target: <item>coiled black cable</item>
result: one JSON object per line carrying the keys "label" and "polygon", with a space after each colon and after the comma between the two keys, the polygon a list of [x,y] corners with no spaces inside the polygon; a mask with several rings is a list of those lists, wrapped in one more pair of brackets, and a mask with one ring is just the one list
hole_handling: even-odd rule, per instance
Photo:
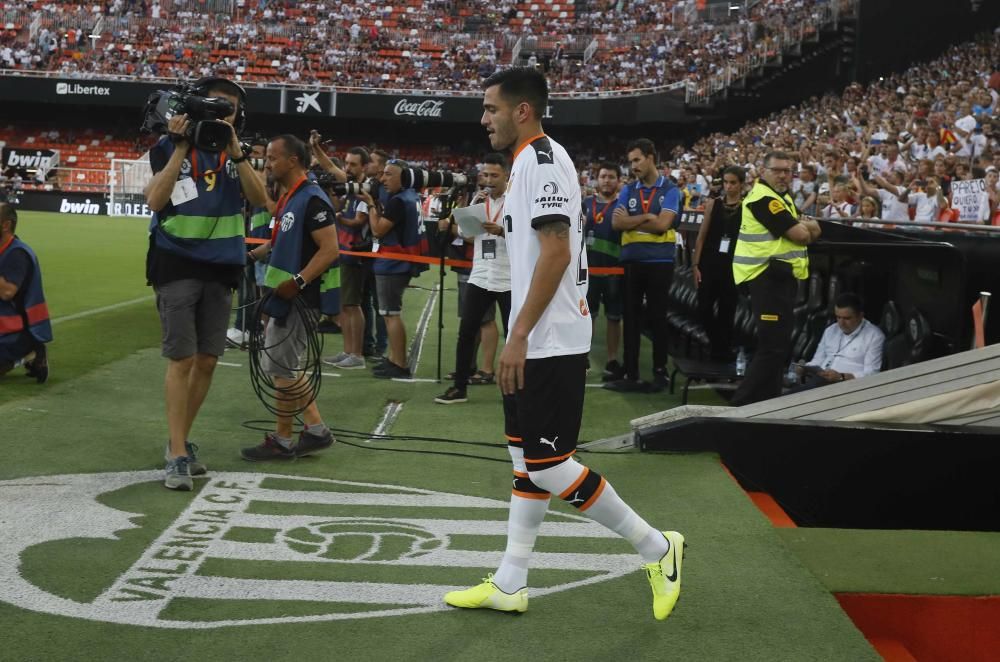
{"label": "coiled black cable", "polygon": [[[277,330],[272,345],[266,345],[266,328],[259,323],[264,318],[267,305],[271,298],[277,296],[273,291],[269,291],[257,299],[256,305],[250,311],[249,335],[247,345],[250,380],[253,391],[267,410],[274,415],[297,416],[304,412],[310,402],[318,396],[322,380],[322,368],[323,336],[318,331],[319,311],[308,306],[300,295],[288,301],[291,308],[288,316],[297,315],[304,326],[306,337],[306,353],[304,367],[284,365],[276,360],[276,348],[288,341],[289,333],[281,334],[282,324],[281,320],[271,320],[268,324],[275,324]],[[263,370],[262,360],[265,356],[276,368],[302,375],[290,387],[278,387],[271,375]],[[301,400],[307,403],[290,409],[284,406]]]}

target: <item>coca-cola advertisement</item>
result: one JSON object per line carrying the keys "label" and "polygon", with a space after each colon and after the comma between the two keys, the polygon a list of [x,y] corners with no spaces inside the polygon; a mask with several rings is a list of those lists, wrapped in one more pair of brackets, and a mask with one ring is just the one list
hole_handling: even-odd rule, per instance
{"label": "coca-cola advertisement", "polygon": [[420,118],[428,118],[443,119],[442,114],[446,102],[443,100],[432,99],[418,100],[411,100],[407,98],[402,98],[396,104],[394,108],[394,114],[397,116],[408,116]]}

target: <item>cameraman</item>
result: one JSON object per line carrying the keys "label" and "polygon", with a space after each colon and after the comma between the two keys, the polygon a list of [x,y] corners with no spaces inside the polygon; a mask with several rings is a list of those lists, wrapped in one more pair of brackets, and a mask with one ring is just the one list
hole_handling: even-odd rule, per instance
{"label": "cameraman", "polygon": [[[427,239],[421,233],[417,193],[411,188],[402,188],[402,174],[410,166],[403,160],[391,160],[386,163],[381,180],[388,198],[383,209],[379,209],[370,194],[363,192],[359,195],[369,206],[370,227],[373,235],[379,243],[379,247],[375,252],[385,254],[420,255]],[[373,268],[375,276],[379,313],[384,318],[388,334],[389,358],[373,372],[375,376],[381,378],[401,378],[408,379],[412,377],[406,354],[406,332],[402,317],[402,299],[415,267],[409,261],[389,259],[377,259]]]}
{"label": "cameraman", "polygon": [[[341,254],[340,260],[341,288],[341,314],[338,320],[342,330],[344,347],[342,353],[324,360],[328,364],[341,369],[363,369],[365,365],[363,354],[363,338],[365,319],[362,309],[364,283],[372,271],[371,259]],[[369,211],[367,203],[356,195],[348,194],[335,198],[334,203],[338,239],[340,251],[371,251],[369,221]],[[370,159],[368,152],[362,147],[353,147],[345,153],[343,169],[337,168],[322,150],[314,148],[314,153],[320,165],[337,178],[336,169],[345,174],[347,182],[361,182]]]}
{"label": "cameraman", "polygon": [[262,181],[244,156],[233,124],[245,120],[245,93],[239,85],[220,77],[197,81],[194,88],[208,97],[227,99],[235,110],[222,121],[230,126],[230,139],[223,152],[210,152],[192,147],[185,137],[192,123],[185,113],[170,118],[167,132],[150,151],[150,164],[154,175],[145,190],[147,204],[154,211],[150,229],[150,243],[147,259],[147,280],[155,289],[162,330],[162,355],[168,359],[165,381],[165,394],[169,442],[166,454],[165,486],[171,489],[192,490],[192,476],[206,472],[205,466],[195,461],[194,446],[187,441],[191,427],[209,389],[216,362],[223,353],[232,299],[232,295],[246,261],[243,210],[244,198],[253,206],[266,206],[267,198]]}

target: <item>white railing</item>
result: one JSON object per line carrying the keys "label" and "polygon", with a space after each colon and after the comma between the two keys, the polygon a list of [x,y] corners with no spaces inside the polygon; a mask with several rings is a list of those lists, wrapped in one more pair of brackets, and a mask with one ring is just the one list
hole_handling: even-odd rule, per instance
{"label": "white railing", "polygon": [[856,10],[858,0],[836,0],[828,5],[816,6],[814,13],[810,19],[795,26],[785,27],[771,39],[761,43],[760,47],[748,53],[741,60],[728,63],[724,70],[688,86],[686,94],[686,103],[708,104],[715,95],[741,80],[773,58],[780,59],[783,53],[800,45],[805,39],[807,33],[812,34],[829,24],[836,24],[843,13]]}
{"label": "white railing", "polygon": [[519,37],[511,50],[511,64],[516,65],[520,56],[521,51],[523,46],[523,41]]}
{"label": "white railing", "polygon": [[583,62],[585,65],[589,63],[590,60],[598,49],[598,41],[595,37],[588,45],[584,52],[583,57]]}

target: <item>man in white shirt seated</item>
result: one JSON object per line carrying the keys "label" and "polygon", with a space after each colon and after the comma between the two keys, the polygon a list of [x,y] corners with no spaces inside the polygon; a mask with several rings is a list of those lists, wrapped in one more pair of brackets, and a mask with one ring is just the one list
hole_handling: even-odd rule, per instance
{"label": "man in white shirt seated", "polygon": [[865,377],[880,371],[882,363],[884,335],[878,326],[865,319],[861,299],[854,293],[843,293],[836,299],[834,309],[836,322],[826,329],[812,359],[804,365],[796,365],[795,370],[800,382],[792,391],[807,390],[832,383]]}

